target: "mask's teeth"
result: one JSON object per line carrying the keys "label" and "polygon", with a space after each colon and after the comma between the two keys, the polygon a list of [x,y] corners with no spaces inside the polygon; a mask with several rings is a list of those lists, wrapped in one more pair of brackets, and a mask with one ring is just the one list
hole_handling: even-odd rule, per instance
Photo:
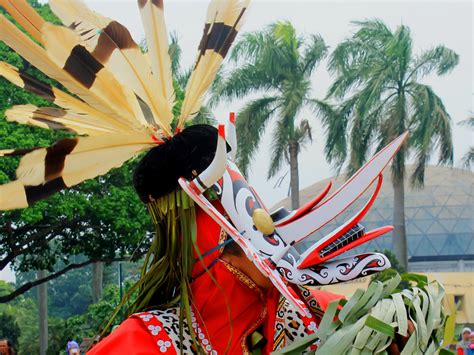
{"label": "mask's teeth", "polygon": [[340,237],[325,247],[320,251],[320,257],[322,258],[334,252],[356,240],[363,236],[365,233],[365,228],[361,224],[357,224]]}

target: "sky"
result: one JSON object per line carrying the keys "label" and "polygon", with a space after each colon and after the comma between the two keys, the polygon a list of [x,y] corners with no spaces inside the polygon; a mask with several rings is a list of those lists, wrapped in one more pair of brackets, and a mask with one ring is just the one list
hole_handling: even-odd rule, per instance
{"label": "sky", "polygon": [[[453,128],[455,156],[455,166],[459,166],[459,161],[470,145],[474,144],[473,134],[466,127],[461,127],[456,123],[466,119],[473,108],[473,20],[473,6],[471,1],[356,1],[352,0],[326,1],[269,1],[255,0],[252,4],[241,32],[258,30],[273,22],[285,20],[291,21],[298,33],[305,35],[319,33],[331,50],[355,29],[350,21],[374,18],[380,18],[393,28],[403,23],[411,28],[415,54],[442,43],[460,54],[460,63],[451,74],[441,77],[428,77],[424,82],[432,86],[444,102],[453,119]],[[185,68],[192,65],[201,35],[208,1],[197,1],[167,0],[165,4],[165,13],[168,31],[177,31],[183,55],[182,61]],[[268,206],[272,206],[277,202],[287,196],[289,181],[288,168],[284,168],[276,178],[267,181],[267,174],[272,127],[269,126],[261,144],[261,148],[255,156],[249,180],[262,197]],[[300,155],[300,189],[334,175],[334,171],[326,162],[323,154],[324,132],[315,114],[304,109],[300,117],[308,119],[313,125],[313,143]],[[144,38],[137,5],[135,0],[117,2],[108,0],[86,0],[87,4],[95,10],[119,21],[128,27],[137,41]],[[332,80],[327,71],[327,61],[323,61],[312,76],[313,96],[323,99]],[[215,114],[218,119],[225,122],[230,111],[237,111],[251,98],[244,98],[227,104],[223,104],[216,108]],[[276,179],[287,174],[280,187],[275,187]]]}
{"label": "sky", "polygon": [[[305,35],[320,33],[331,51],[340,42],[351,35],[355,28],[350,21],[378,18],[386,23],[393,29],[402,24],[409,26],[412,33],[415,55],[441,43],[460,54],[460,64],[448,75],[440,77],[432,76],[422,81],[432,86],[435,91],[442,99],[453,120],[454,166],[459,166],[461,158],[474,142],[473,132],[457,124],[461,121],[467,119],[470,112],[474,112],[473,35],[473,3],[469,1],[422,1],[402,0],[394,1],[384,0],[370,1],[340,0],[326,1],[254,0],[241,32],[260,30],[265,26],[276,21],[291,21],[298,33]],[[168,31],[176,31],[182,50],[182,63],[185,68],[191,66],[195,58],[196,50],[201,36],[207,8],[207,1],[199,1],[167,0],[165,4],[165,13]],[[250,182],[268,206],[272,206],[287,196],[289,181],[288,168],[284,168],[276,178],[270,180],[266,179],[270,152],[271,136],[269,126],[253,162],[249,178]],[[314,183],[334,175],[334,172],[325,160],[323,152],[325,135],[316,115],[308,110],[302,110],[300,118],[307,118],[313,126],[313,143],[305,149],[300,156],[300,189],[304,188]],[[128,28],[137,42],[141,41],[144,36],[136,0],[85,0],[88,6],[110,18],[117,20]],[[332,81],[327,71],[327,62],[323,61],[312,76],[313,97],[322,99]],[[230,111],[238,111],[249,98],[247,98],[218,106],[215,111],[216,118],[223,122],[227,120]],[[4,271],[0,273],[0,278],[12,280],[12,274]],[[278,177],[287,176],[279,186],[275,186]]]}

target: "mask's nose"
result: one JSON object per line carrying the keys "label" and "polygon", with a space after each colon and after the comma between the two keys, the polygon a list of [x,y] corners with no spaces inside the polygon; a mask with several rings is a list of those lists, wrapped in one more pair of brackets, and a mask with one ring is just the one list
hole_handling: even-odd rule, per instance
{"label": "mask's nose", "polygon": [[258,231],[259,231],[264,235],[268,236],[274,233],[275,229],[275,226],[273,220],[268,212],[263,209],[259,208],[258,208],[253,211],[252,217],[254,224]]}

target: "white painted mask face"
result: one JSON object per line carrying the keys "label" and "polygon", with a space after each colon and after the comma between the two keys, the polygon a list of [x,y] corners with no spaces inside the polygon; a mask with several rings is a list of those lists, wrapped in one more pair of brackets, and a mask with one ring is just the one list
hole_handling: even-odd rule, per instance
{"label": "white painted mask face", "polygon": [[[239,245],[262,273],[268,276],[283,295],[299,308],[302,313],[307,312],[288,284],[316,286],[350,280],[386,269],[391,266],[388,260],[382,253],[368,253],[337,259],[335,257],[361,244],[388,232],[393,227],[383,227],[366,233],[359,222],[368,211],[375,199],[382,183],[382,171],[406,139],[407,134],[400,136],[379,152],[340,188],[327,198],[323,200],[329,189],[306,205],[295,211],[278,211],[271,216],[261,200],[242,175],[233,162],[233,153],[226,155],[223,127],[220,127],[218,144],[214,160],[202,174],[192,181],[181,178],[179,184]],[[309,248],[299,253],[294,246],[324,226],[345,210],[367,190],[376,181],[377,183],[374,192],[366,204],[358,213],[332,232],[316,241]],[[217,194],[227,216],[221,215],[201,193],[211,186]],[[270,220],[265,229],[256,220],[257,211],[264,220]],[[232,135],[228,138],[230,147],[235,151],[236,144]]]}

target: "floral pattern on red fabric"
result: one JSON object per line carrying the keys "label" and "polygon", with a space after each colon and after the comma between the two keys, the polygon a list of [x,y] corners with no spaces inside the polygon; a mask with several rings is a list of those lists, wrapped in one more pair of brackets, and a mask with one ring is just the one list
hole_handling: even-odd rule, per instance
{"label": "floral pattern on red fabric", "polygon": [[177,354],[179,349],[176,349],[168,333],[164,330],[162,322],[156,317],[154,313],[150,312],[143,312],[132,315],[135,317],[141,319],[144,324],[155,341],[158,348],[161,353],[170,354]]}

